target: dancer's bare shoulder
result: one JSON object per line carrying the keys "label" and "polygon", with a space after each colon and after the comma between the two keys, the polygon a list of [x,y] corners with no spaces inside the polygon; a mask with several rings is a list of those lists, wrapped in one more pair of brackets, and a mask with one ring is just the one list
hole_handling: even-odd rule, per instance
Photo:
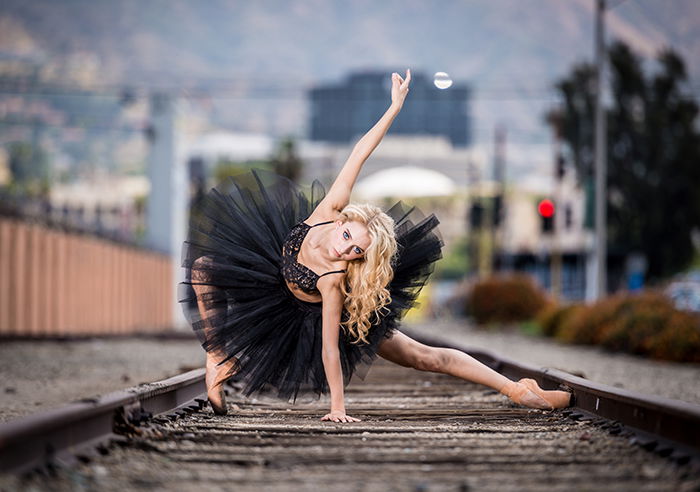
{"label": "dancer's bare shoulder", "polygon": [[340,212],[328,204],[321,202],[312,213],[305,221],[308,225],[312,225],[317,224],[322,222],[333,221],[337,220],[339,218]]}

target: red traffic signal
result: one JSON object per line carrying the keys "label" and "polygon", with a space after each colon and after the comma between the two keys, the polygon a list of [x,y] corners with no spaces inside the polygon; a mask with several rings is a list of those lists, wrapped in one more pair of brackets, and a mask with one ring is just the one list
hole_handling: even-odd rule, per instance
{"label": "red traffic signal", "polygon": [[550,199],[544,199],[539,202],[538,207],[538,211],[541,216],[545,218],[550,218],[554,216],[555,210],[555,205]]}

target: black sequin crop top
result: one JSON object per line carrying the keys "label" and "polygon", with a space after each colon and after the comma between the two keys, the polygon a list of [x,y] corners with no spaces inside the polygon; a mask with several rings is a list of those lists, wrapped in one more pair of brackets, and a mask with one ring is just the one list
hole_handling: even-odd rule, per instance
{"label": "black sequin crop top", "polygon": [[328,271],[320,276],[307,267],[297,262],[297,257],[302,244],[309,230],[313,227],[331,223],[332,221],[317,223],[312,226],[302,222],[294,226],[290,231],[283,245],[282,264],[281,272],[285,280],[296,285],[304,292],[308,294],[318,294],[317,283],[318,279],[323,276],[335,273],[343,273],[347,270]]}

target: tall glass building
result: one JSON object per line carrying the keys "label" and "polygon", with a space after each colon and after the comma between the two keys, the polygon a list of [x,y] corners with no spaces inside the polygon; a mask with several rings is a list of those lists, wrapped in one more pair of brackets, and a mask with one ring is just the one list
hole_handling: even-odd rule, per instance
{"label": "tall glass building", "polygon": [[[371,128],[385,111],[390,103],[391,80],[389,71],[369,71],[353,73],[341,84],[316,87],[308,91],[311,103],[310,140],[340,143],[350,143]],[[447,89],[438,89],[430,78],[421,73],[412,73],[410,92],[401,112],[392,125],[389,134],[413,135],[438,135],[448,137],[453,146],[467,146],[471,143],[469,111],[470,90],[466,84],[454,84]]]}

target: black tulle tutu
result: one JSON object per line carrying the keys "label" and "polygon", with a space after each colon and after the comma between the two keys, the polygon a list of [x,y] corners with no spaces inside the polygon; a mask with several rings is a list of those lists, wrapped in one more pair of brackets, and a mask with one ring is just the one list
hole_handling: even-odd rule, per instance
{"label": "black tulle tutu", "polygon": [[[182,266],[186,269],[186,280],[180,284],[180,298],[185,314],[206,350],[238,359],[237,379],[243,383],[246,395],[265,389],[274,389],[282,399],[296,398],[299,393],[327,394],[328,388],[321,357],[322,339],[321,303],[306,303],[293,296],[280,273],[283,242],[293,226],[308,217],[326,194],[318,181],[307,190],[282,177],[263,171],[252,171],[229,179],[223,184],[211,190],[192,210],[188,237],[183,246]],[[442,242],[437,229],[438,221],[434,214],[424,218],[416,209],[398,203],[386,211],[395,221],[399,249],[394,266],[394,277],[389,287],[392,300],[388,307],[390,311],[371,327],[365,344],[357,344],[341,329],[339,345],[341,365],[346,385],[354,373],[363,376],[375,357],[380,342],[398,328],[398,321],[415,302],[416,297],[432,272],[434,262],[441,257]],[[204,316],[200,315],[193,285],[206,285],[206,292],[199,296],[204,307]]]}

